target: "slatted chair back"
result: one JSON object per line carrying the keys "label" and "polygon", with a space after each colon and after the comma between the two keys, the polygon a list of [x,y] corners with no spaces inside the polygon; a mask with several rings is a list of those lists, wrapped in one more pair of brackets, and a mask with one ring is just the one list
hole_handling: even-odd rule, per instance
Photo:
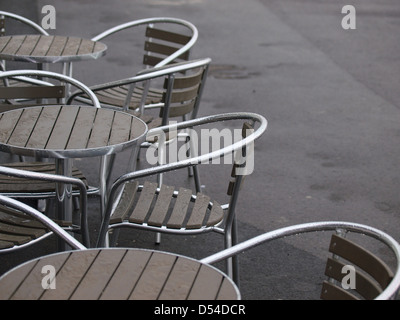
{"label": "slatted chair back", "polygon": [[[14,70],[12,71],[0,72],[0,82],[12,79],[20,80],[23,82],[27,81],[35,87],[31,88],[26,87],[18,88],[1,88],[0,95],[0,99],[11,99],[31,97],[35,98],[45,98],[43,99],[52,98],[61,99],[65,97],[66,90],[64,87],[65,85],[72,86],[86,94],[91,100],[92,105],[100,109],[100,102],[96,96],[86,85],[75,79],[58,73],[38,70]],[[66,99],[65,104],[69,104],[72,99]],[[59,85],[54,85],[51,81],[55,81],[59,83]]]}
{"label": "slatted chair back", "polygon": [[191,70],[187,68],[185,75],[170,74],[165,79],[163,96],[161,102],[165,105],[160,108],[159,118],[162,118],[162,125],[167,125],[169,118],[184,117],[192,113],[192,118],[196,117],[208,71],[209,64],[204,64],[203,66]]}
{"label": "slatted chair back", "polygon": [[[231,179],[228,186],[227,195],[232,197],[235,192],[239,192],[239,190],[246,176],[242,170],[248,165],[249,165],[248,161],[253,155],[253,144],[245,146],[244,145],[242,149],[237,151],[234,158],[234,162],[231,173]],[[242,139],[247,137],[254,132],[254,128],[249,122],[244,122],[242,129]],[[241,174],[237,174],[240,170]]]}
{"label": "slatted chair back", "polygon": [[[334,255],[330,258],[328,258],[325,273],[329,277],[329,281],[324,281],[321,293],[321,298],[327,300],[358,300],[362,298],[369,300],[373,299],[379,295],[389,284],[393,279],[394,274],[384,261],[371,252],[351,241],[343,237],[333,234],[331,240],[329,251]],[[343,289],[342,284],[343,277],[347,274],[343,272],[345,266],[351,266],[355,273],[355,284],[354,288]]]}
{"label": "slatted chair back", "polygon": [[8,86],[0,87],[0,100],[3,100],[3,102],[0,106],[0,112],[8,111],[9,110],[29,106],[25,103],[28,103],[30,107],[37,104],[45,104],[43,99],[47,99],[46,103],[49,103],[48,99],[55,99],[56,103],[60,103],[64,99],[66,98],[66,87],[61,85],[57,86],[36,86],[32,84],[28,86]]}
{"label": "slatted chair back", "polygon": [[[390,235],[379,229],[367,225],[344,221],[318,221],[284,227],[279,229],[269,231],[235,245],[212,255],[201,260],[201,263],[214,264],[239,255],[265,243],[294,236],[298,237],[304,234],[311,233],[325,234],[329,232],[336,232],[339,236],[333,234],[329,249],[334,256],[328,260],[326,275],[332,278],[329,282],[324,282],[321,295],[322,299],[354,299],[363,297],[367,299],[384,300],[391,300],[396,298],[400,288],[400,244]],[[394,262],[393,269],[389,268],[382,260],[362,246],[342,237],[345,233],[359,234],[370,245],[374,244],[380,249],[384,247],[386,257]],[[343,277],[347,274],[341,272],[344,265],[357,267],[361,266],[366,273],[357,272],[354,284],[360,295],[356,296],[346,288],[342,288]],[[337,287],[332,284],[333,278],[340,282]],[[339,256],[344,257],[347,262],[339,262]],[[305,261],[301,260],[293,262],[300,265]],[[293,300],[294,290],[289,293]],[[234,282],[239,283],[238,277]],[[274,261],[268,262],[276,265]],[[269,298],[282,298],[274,296]],[[303,299],[304,295],[298,298]],[[285,277],[290,277],[285,273]],[[367,278],[371,274],[371,279]],[[310,281],[319,281],[313,279]],[[296,278],[300,275],[296,274]]]}
{"label": "slatted chair back", "polygon": [[[144,46],[145,54],[144,52],[143,63],[146,66],[154,67],[160,64],[166,58],[172,55],[185,45],[190,42],[192,35],[188,35],[184,34],[161,29],[160,27],[156,28],[154,24],[150,24],[146,29],[146,38]],[[176,58],[169,63],[175,63],[183,61],[188,61],[190,56],[190,51],[188,50],[181,55]]]}
{"label": "slatted chair back", "polygon": [[109,36],[130,28],[135,28],[141,26],[146,26],[144,46],[144,52],[143,63],[145,67],[158,67],[175,62],[189,59],[189,54],[190,50],[197,40],[198,36],[198,30],[193,24],[185,20],[174,18],[162,17],[151,18],[136,20],[118,25],[103,32],[92,38],[92,40],[97,41],[102,40]]}

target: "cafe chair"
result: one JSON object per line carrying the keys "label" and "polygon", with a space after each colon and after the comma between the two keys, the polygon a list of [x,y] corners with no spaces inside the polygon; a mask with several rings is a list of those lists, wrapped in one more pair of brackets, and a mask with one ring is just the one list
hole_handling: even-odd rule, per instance
{"label": "cafe chair", "polygon": [[[147,68],[161,67],[171,63],[175,63],[189,60],[190,56],[190,51],[198,39],[198,31],[196,27],[188,21],[176,18],[164,17],[155,17],[143,19],[135,20],[112,27],[92,38],[93,41],[111,42],[109,45],[109,52],[112,53],[112,49],[117,50],[118,46],[118,41],[126,41],[125,37],[129,36],[129,42],[133,38],[143,38],[144,48],[143,59],[142,63],[137,63],[135,69],[131,72],[136,75],[139,70]],[[159,103],[162,99],[162,92],[159,87],[151,87],[149,79],[143,85],[134,87],[127,85],[121,85],[107,90],[108,102],[115,106],[123,107],[126,103],[125,99],[129,94],[130,98],[129,104],[131,107],[138,106],[143,102],[141,98],[146,97],[145,104],[150,104]]]}
{"label": "cafe chair", "polygon": [[[67,76],[53,72],[34,70],[16,70],[14,71],[0,72],[0,81],[4,79],[24,79],[29,78],[32,80],[29,86],[9,87],[0,87],[0,100],[4,100],[0,107],[0,112],[5,112],[9,110],[14,109],[32,106],[32,99],[39,99],[38,104],[43,105],[47,103],[54,104],[70,104],[70,100],[65,96],[66,92],[65,86],[69,85],[86,93],[91,100],[94,107],[100,108],[100,104],[97,98],[87,86],[77,80]],[[0,178],[0,194],[15,198],[48,199],[55,197],[55,188],[54,183],[37,183],[33,181],[16,179],[4,176]],[[34,172],[55,174],[56,170],[54,162],[44,162],[40,159],[28,160],[22,157],[22,161],[3,163],[2,166],[12,168],[26,170]],[[89,195],[102,196],[102,191],[99,187],[89,185],[85,176],[76,166],[73,170],[73,176],[85,183]],[[31,101],[16,101],[22,99],[27,99]],[[103,166],[100,170],[106,170]],[[37,84],[32,86],[33,81]],[[75,189],[74,194],[77,194]]]}
{"label": "cafe chair", "polygon": [[[22,16],[9,12],[4,11],[0,11],[0,36],[8,35],[10,30],[17,24],[24,27],[24,34],[30,33],[48,36],[48,32],[35,22]],[[0,82],[0,86],[12,86],[26,85],[31,81],[28,78],[23,82],[16,80],[2,79],[4,80]],[[5,61],[0,61],[0,71],[6,71],[6,65]]]}
{"label": "cafe chair", "polygon": [[[11,177],[27,182],[34,181],[54,184],[58,183],[73,184],[79,191],[79,196],[81,212],[79,225],[70,225],[66,226],[62,221],[55,221],[51,219],[27,204],[15,199],[0,195],[0,254],[18,250],[25,248],[46,238],[54,233],[74,249],[83,249],[89,245],[89,231],[87,221],[87,196],[86,185],[79,179],[71,178],[59,175],[47,174],[26,171],[0,166],[0,175]],[[83,245],[73,237],[66,231],[77,232],[81,233]]]}
{"label": "cafe chair", "polygon": [[[152,167],[124,174],[114,182],[108,195],[108,204],[102,224],[97,245],[99,247],[108,246],[108,232],[118,228],[133,228],[160,233],[187,235],[215,232],[224,235],[225,247],[230,247],[236,243],[236,231],[235,210],[244,176],[250,174],[251,163],[253,142],[263,134],[267,126],[267,121],[263,116],[252,113],[239,112],[219,115],[214,115],[181,122],[171,126],[165,126],[151,130],[148,135],[156,136],[160,144],[158,151],[158,157],[164,155],[163,142],[169,130],[200,129],[200,126],[221,125],[225,126],[237,124],[238,121],[245,126],[237,128],[237,141],[229,145],[207,153]],[[224,156],[231,156],[234,152],[233,170],[228,185],[229,204],[221,205],[204,193],[194,192],[184,187],[176,186],[159,185],[150,178],[159,174],[208,163]],[[231,273],[231,260],[227,260],[227,264]],[[115,239],[110,238],[112,246]]]}
{"label": "cafe chair", "polygon": [[[196,118],[198,113],[200,103],[207,77],[207,73],[211,62],[210,58],[201,59],[171,64],[166,66],[143,70],[134,77],[105,84],[93,86],[89,87],[96,95],[103,107],[113,107],[132,113],[142,119],[147,125],[149,129],[168,124],[170,120],[191,119]],[[130,104],[131,99],[130,95],[122,96],[119,104],[123,107],[116,107],[115,98],[110,92],[110,90],[116,90],[121,86],[131,86],[131,95],[135,87],[136,88],[149,80],[162,80],[164,84],[161,90],[161,99],[158,104],[148,105],[144,103],[139,106]],[[197,192],[200,191],[201,186],[199,174],[196,168],[192,168]],[[87,99],[78,92],[76,92],[70,97],[80,102],[91,103]],[[141,146],[141,148],[147,148],[157,142],[149,138]],[[185,138],[185,133],[180,133],[179,136]],[[172,135],[168,137],[171,140],[177,137]],[[142,102],[147,99],[143,96]],[[191,138],[186,135],[186,140]],[[134,171],[134,166],[129,169]],[[112,164],[113,159],[109,158]],[[130,162],[134,165],[134,161]]]}
{"label": "cafe chair", "polygon": [[[286,227],[267,232],[200,260],[202,263],[213,264],[234,257],[264,243],[279,239],[304,238],[305,233],[317,233],[318,243],[325,238],[327,251],[325,256],[327,260],[325,271],[326,279],[320,282],[318,278],[314,281],[320,284],[321,291],[320,298],[328,300],[358,300],[362,299],[371,300],[384,300],[395,299],[400,287],[400,245],[393,237],[378,229],[365,225],[351,222],[337,221],[324,221],[300,224]],[[391,269],[384,260],[382,255],[383,247],[389,249],[391,257],[395,262],[395,266]],[[314,252],[317,247],[314,241],[306,250]],[[295,270],[301,270],[300,265],[306,260],[294,262],[298,265]],[[237,269],[234,281],[239,285],[239,275]],[[266,263],[273,264],[279,267],[279,265],[269,259]],[[281,297],[264,297],[270,299]],[[281,285],[277,281],[276,286]]]}

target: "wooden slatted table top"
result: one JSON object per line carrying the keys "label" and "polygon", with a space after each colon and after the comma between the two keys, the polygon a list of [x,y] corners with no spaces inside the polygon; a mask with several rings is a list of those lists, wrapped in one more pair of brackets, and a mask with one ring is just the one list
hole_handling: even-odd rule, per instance
{"label": "wooden slatted table top", "polygon": [[107,47],[104,43],[76,37],[58,36],[32,35],[16,35],[0,37],[0,59],[37,63],[47,63],[70,62],[85,60],[96,59],[106,54]]}
{"label": "wooden slatted table top", "polygon": [[[241,298],[239,292],[235,284],[222,272],[211,266],[203,264],[196,260],[178,255],[157,251],[139,249],[111,248],[63,252],[39,258],[23,264],[11,270],[0,278],[0,300],[15,299],[24,300],[53,299],[70,300],[97,300],[101,299],[112,300],[162,300],[166,299],[181,300],[233,300]],[[53,267],[55,278],[47,271],[42,272],[45,265]],[[50,286],[51,278],[56,279],[52,289],[46,286]]]}
{"label": "wooden slatted table top", "polygon": [[145,136],[147,132],[147,126],[142,120],[130,114],[109,109],[86,106],[64,105],[54,105],[23,108],[0,113],[0,150],[17,155],[34,156],[61,159],[87,157],[93,157],[116,153],[132,146]]}

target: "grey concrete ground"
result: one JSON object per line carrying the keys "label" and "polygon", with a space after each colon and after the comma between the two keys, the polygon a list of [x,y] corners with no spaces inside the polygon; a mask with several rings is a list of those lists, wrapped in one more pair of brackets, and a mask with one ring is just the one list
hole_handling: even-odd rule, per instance
{"label": "grey concrete ground", "polygon": [[[54,5],[57,11],[57,26],[50,33],[91,37],[107,28],[130,20],[154,16],[172,16],[186,19],[198,26],[200,37],[193,51],[192,58],[211,57],[213,62],[199,115],[245,110],[260,113],[270,121],[267,131],[256,145],[254,174],[246,180],[238,207],[240,241],[273,229],[299,223],[323,220],[343,220],[363,223],[385,230],[399,241],[400,185],[399,161],[400,113],[400,47],[399,30],[400,4],[397,0],[354,0],[348,3],[342,0],[321,1],[315,0],[136,0],[94,1],[70,0],[8,1],[0,0],[0,9],[14,11],[41,22],[41,7],[46,4]],[[318,251],[328,246],[326,237],[306,236],[269,243],[241,256],[241,288],[244,299],[318,299],[318,284],[322,278],[324,260]],[[88,84],[94,84],[131,75],[140,59],[139,49],[133,40],[126,39],[113,48],[99,61],[75,64],[74,76]],[[193,237],[164,237],[159,249],[172,251],[200,258],[223,248],[221,236],[213,234]],[[226,171],[212,165],[202,168],[202,182],[207,193],[221,198],[226,188],[220,177]],[[38,247],[20,254],[1,256],[1,273],[24,260],[55,250],[50,242],[47,248]],[[120,245],[154,248],[153,237],[143,233],[122,232]],[[356,30],[344,30],[341,25],[342,17],[341,8],[350,3],[356,8]],[[92,180],[97,180],[92,160],[75,161]],[[97,202],[92,198],[90,205],[92,212],[90,219],[94,235],[98,229]],[[175,174],[167,179],[191,184],[187,177]],[[125,158],[121,154],[118,170],[124,167]],[[386,257],[386,249],[380,252]]]}

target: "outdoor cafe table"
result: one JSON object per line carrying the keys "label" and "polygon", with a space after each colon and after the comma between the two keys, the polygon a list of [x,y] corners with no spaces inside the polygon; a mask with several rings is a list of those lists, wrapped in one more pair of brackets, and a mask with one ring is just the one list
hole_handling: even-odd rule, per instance
{"label": "outdoor cafe table", "polygon": [[117,248],[93,249],[78,251],[67,251],[38,258],[20,265],[3,275],[0,279],[0,300],[17,299],[23,300],[54,299],[67,300],[73,299],[84,300],[96,300],[100,299],[113,300],[169,300],[229,300],[240,299],[240,294],[237,287],[230,278],[216,268],[187,257],[153,250]]}
{"label": "outdoor cafe table", "polygon": [[35,63],[40,65],[44,63],[64,63],[64,75],[72,76],[72,62],[97,59],[105,55],[107,47],[104,43],[83,38],[66,36],[26,35],[0,36],[0,60],[5,60],[25,62]]}
{"label": "outdoor cafe table", "polygon": [[[0,151],[23,156],[55,159],[57,174],[72,176],[72,166],[74,158],[100,157],[107,157],[123,151],[128,148],[135,148],[142,143],[147,132],[147,126],[142,120],[130,114],[114,110],[89,106],[61,105],[41,106],[22,108],[0,113]],[[62,186],[57,189],[59,202],[58,215],[60,219],[72,220],[72,205],[71,186]]]}

